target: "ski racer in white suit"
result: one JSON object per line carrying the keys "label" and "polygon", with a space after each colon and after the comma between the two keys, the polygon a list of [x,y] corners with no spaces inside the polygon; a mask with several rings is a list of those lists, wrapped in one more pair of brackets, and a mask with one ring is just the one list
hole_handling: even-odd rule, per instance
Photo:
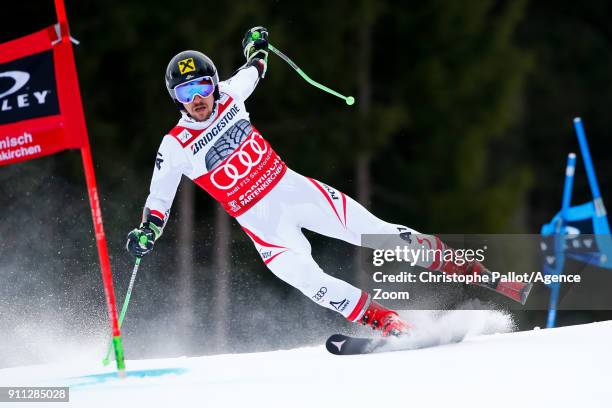
{"label": "ski racer in white suit", "polygon": [[[170,61],[166,73],[167,89],[182,113],[179,123],[164,136],[157,154],[150,190],[144,209],[142,224],[128,235],[127,249],[135,256],[142,256],[150,252],[163,230],[182,175],[186,175],[215,198],[240,225],[253,242],[266,266],[278,277],[299,290],[318,304],[338,312],[351,321],[363,323],[381,331],[383,335],[399,335],[409,330],[409,325],[398,317],[397,313],[378,304],[365,292],[324,272],[312,258],[310,245],[302,232],[303,228],[360,246],[362,234],[393,234],[406,245],[422,245],[424,238],[430,248],[442,248],[443,244],[436,237],[419,235],[419,244],[411,236],[418,233],[410,228],[380,220],[355,201],[333,187],[295,172],[288,168],[257,129],[251,124],[245,102],[267,70],[268,32],[264,27],[256,27],[246,32],[243,47],[247,62],[228,80],[219,82],[217,70],[209,58],[196,51],[182,51]],[[420,266],[452,273],[480,273],[483,268],[477,263],[461,266],[438,260]],[[250,34],[258,30],[260,39],[253,41]]]}

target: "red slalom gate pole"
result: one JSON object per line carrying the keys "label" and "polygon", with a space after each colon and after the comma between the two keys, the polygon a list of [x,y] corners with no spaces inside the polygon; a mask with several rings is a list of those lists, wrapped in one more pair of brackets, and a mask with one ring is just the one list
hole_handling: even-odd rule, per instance
{"label": "red slalom gate pole", "polygon": [[81,152],[93,222],[106,300],[109,319],[112,331],[112,340],[115,352],[117,368],[120,376],[125,376],[125,365],[123,349],[119,326],[110,264],[106,239],[103,227],[102,216],[88,135],[83,112],[79,87],[71,44],[67,18],[63,0],[55,0],[56,12],[60,29],[61,41],[69,45],[63,52],[63,57],[69,61],[67,70],[74,71],[68,73],[62,72],[63,79],[71,83],[71,95],[67,98],[60,94],[62,108],[66,110],[65,114],[73,118],[69,129],[73,134],[82,136]]}
{"label": "red slalom gate pole", "polygon": [[108,311],[110,321],[112,330],[112,340],[114,347],[117,365],[120,375],[124,375],[125,367],[124,356],[120,330],[118,322],[115,296],[105,234],[103,228],[102,216],[94,170],[90,146],[88,142],[81,150],[82,158],[85,174],[97,245]]}

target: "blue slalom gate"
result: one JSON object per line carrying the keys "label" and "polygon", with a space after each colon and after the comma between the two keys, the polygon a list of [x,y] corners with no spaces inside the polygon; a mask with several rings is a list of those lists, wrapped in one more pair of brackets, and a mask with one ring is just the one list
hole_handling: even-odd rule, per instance
{"label": "blue slalom gate", "polygon": [[[543,225],[541,229],[542,240],[541,247],[544,257],[543,267],[545,275],[559,275],[563,273],[566,257],[603,268],[612,269],[612,243],[607,215],[592,161],[583,125],[580,118],[575,118],[573,121],[592,196],[592,200],[580,205],[571,206],[571,201],[576,163],[576,154],[570,152],[567,161],[561,209],[552,219],[549,223]],[[551,328],[555,326],[557,308],[561,283],[554,281],[547,285],[551,290],[548,310],[547,327]]]}

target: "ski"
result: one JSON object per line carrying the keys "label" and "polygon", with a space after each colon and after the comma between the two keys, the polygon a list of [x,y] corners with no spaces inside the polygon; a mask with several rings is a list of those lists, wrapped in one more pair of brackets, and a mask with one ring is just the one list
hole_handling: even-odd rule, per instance
{"label": "ski", "polygon": [[379,347],[386,342],[384,338],[361,338],[348,336],[340,334],[333,334],[326,340],[326,349],[331,353],[337,355],[347,355],[368,354],[374,352]]}
{"label": "ski", "polygon": [[365,338],[349,336],[341,334],[333,334],[326,341],[326,348],[331,354],[338,355],[358,355],[385,352],[415,350],[448,344],[461,342],[465,336],[464,334],[445,339],[441,339],[439,336],[430,334],[425,336],[412,335],[371,338]]}
{"label": "ski", "polygon": [[[532,283],[512,282],[498,280],[494,282],[491,276],[490,283],[476,283],[477,286],[481,286],[498,293],[515,301],[523,305],[525,304],[533,285]],[[490,274],[489,270],[481,273],[484,274]]]}
{"label": "ski", "polygon": [[503,295],[519,303],[524,306],[526,302],[533,285],[532,283],[503,282],[500,282],[494,290],[498,293]]}

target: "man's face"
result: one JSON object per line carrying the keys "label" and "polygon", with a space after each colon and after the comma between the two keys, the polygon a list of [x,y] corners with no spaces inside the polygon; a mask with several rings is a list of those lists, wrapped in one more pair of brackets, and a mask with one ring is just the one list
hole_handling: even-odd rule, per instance
{"label": "man's face", "polygon": [[200,95],[196,95],[194,99],[191,103],[183,104],[184,107],[191,117],[198,121],[204,121],[208,119],[211,115],[213,110],[214,104],[214,95],[212,94],[205,97],[201,97]]}

